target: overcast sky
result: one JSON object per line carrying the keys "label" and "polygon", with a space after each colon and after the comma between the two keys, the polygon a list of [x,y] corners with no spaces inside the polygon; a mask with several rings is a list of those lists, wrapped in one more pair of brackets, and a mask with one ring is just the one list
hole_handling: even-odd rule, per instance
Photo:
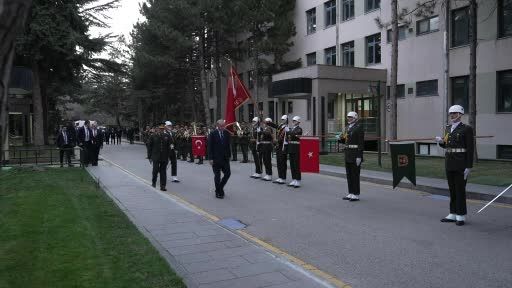
{"label": "overcast sky", "polygon": [[[108,21],[111,27],[112,28],[106,29],[100,29],[96,28],[91,30],[91,34],[94,36],[102,35],[110,33],[121,35],[121,34],[125,35],[126,39],[129,40],[130,36],[129,35],[135,23],[142,18],[139,12],[139,3],[144,2],[144,0],[121,0],[120,3],[119,8],[109,11],[108,15],[112,18]],[[109,0],[103,0],[96,2],[99,4],[107,2]]]}

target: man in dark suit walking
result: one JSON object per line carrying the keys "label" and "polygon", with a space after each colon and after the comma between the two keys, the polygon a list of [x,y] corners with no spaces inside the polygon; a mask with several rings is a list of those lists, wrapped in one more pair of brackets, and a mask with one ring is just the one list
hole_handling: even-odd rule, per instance
{"label": "man in dark suit walking", "polygon": [[98,160],[100,151],[103,147],[103,143],[104,141],[103,137],[103,132],[99,129],[97,129],[97,123],[93,122],[91,132],[92,130],[92,139],[93,139],[91,147],[91,154],[90,152],[91,158],[92,166],[98,166]]}
{"label": "man in dark suit walking", "polygon": [[[225,120],[217,120],[217,129],[208,136],[208,149],[209,161],[212,166],[214,174],[215,189],[216,197],[220,199],[224,199],[224,188],[231,174],[230,169],[230,165],[231,149],[230,145],[231,141],[231,136],[229,132],[225,130]],[[221,170],[224,175],[221,180]]]}
{"label": "man in dark suit walking", "polygon": [[87,167],[88,165],[91,161],[91,152],[93,140],[92,132],[90,128],[90,121],[86,120],[83,127],[80,128],[78,134],[78,144],[82,150],[82,155],[81,159],[84,166]]}
{"label": "man in dark suit walking", "polygon": [[57,145],[59,149],[60,159],[60,167],[64,167],[63,166],[64,155],[66,155],[66,158],[68,166],[70,167],[72,166],[71,161],[71,156],[72,150],[74,146],[74,139],[72,135],[69,131],[66,130],[69,129],[65,126],[63,126],[57,137]]}

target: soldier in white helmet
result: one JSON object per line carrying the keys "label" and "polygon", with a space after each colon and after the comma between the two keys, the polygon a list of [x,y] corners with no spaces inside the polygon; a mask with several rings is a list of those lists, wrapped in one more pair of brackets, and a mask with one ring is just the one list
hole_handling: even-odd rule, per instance
{"label": "soldier in white helmet", "polygon": [[354,201],[359,201],[360,189],[360,175],[361,165],[363,161],[364,141],[364,130],[358,119],[358,113],[352,111],[347,114],[347,120],[348,124],[343,134],[339,140],[339,142],[345,144],[345,161],[346,175],[348,187],[348,195],[343,198],[343,200]]}
{"label": "soldier in white helmet", "polygon": [[464,108],[459,105],[454,105],[449,108],[449,116],[451,124],[447,125],[444,137],[436,136],[436,140],[441,147],[445,149],[445,164],[446,172],[450,194],[450,211],[449,215],[442,219],[441,222],[450,223],[455,222],[457,226],[461,226],[465,224],[465,215],[467,214],[466,201],[466,183],[473,166],[474,144],[474,133],[472,127],[461,122],[461,118],[464,113]]}
{"label": "soldier in white helmet", "polygon": [[288,145],[287,140],[287,134],[290,130],[288,126],[288,116],[284,114],[281,118],[281,124],[277,128],[277,145],[275,151],[276,151],[278,178],[273,182],[279,184],[285,184],[286,180],[287,168],[287,149]]}
{"label": "soldier in white helmet", "polygon": [[274,138],[274,131],[272,128],[273,123],[271,118],[266,118],[264,122],[262,123],[260,140],[258,148],[258,152],[260,155],[266,175],[261,180],[268,181],[272,181],[272,162],[271,164],[273,146]]}
{"label": "soldier in white helmet", "polygon": [[301,117],[297,116],[292,117],[292,127],[287,133],[287,139],[286,139],[288,143],[287,152],[289,154],[290,168],[292,177],[292,181],[287,185],[296,188],[300,188],[301,184],[300,160],[300,137],[303,133],[302,129],[300,126]]}
{"label": "soldier in white helmet", "polygon": [[250,149],[254,160],[255,166],[255,173],[251,175],[251,178],[253,178],[257,179],[262,177],[262,160],[259,153],[258,152],[258,148],[261,135],[261,132],[260,121],[259,117],[254,117],[252,120],[252,130],[250,142]]}

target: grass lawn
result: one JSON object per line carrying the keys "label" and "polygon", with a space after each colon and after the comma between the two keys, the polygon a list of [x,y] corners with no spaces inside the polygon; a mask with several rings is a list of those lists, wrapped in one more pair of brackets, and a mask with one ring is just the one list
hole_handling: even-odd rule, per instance
{"label": "grass lawn", "polygon": [[[481,160],[477,163],[475,163],[468,181],[471,183],[498,186],[507,186],[512,184],[512,162],[500,161],[489,161]],[[416,156],[416,170],[417,176],[420,176],[445,179],[445,169],[444,158],[422,157]],[[365,153],[362,169],[381,171],[391,172],[391,159],[389,155],[385,154],[382,155],[382,168],[378,166],[377,154]],[[327,155],[321,155],[320,160],[321,164],[344,166],[344,153],[332,153]]]}
{"label": "grass lawn", "polygon": [[0,172],[0,287],[21,287],[25,288],[34,287],[120,287],[185,287],[182,281],[173,271],[150,243],[118,208],[104,192],[97,188],[94,182],[85,171],[79,168],[49,168],[37,171],[26,168],[19,168]]}

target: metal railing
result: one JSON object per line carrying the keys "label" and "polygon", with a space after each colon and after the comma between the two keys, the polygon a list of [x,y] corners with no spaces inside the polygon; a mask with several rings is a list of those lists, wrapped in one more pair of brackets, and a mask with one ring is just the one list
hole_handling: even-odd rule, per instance
{"label": "metal railing", "polygon": [[[58,149],[60,148],[43,146],[27,147],[16,147],[14,146],[7,150],[1,150],[0,161],[0,166],[4,167],[30,165],[53,165],[60,164],[60,151],[71,151],[71,164],[77,164],[82,166],[83,150],[79,147]],[[63,164],[67,164],[67,160],[64,152]]]}

